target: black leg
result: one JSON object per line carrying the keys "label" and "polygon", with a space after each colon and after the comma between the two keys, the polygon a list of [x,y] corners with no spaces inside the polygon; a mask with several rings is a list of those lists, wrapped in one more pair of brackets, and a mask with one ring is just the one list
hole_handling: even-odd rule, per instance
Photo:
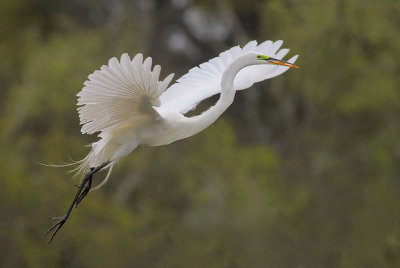
{"label": "black leg", "polygon": [[73,208],[77,206],[87,194],[89,191],[91,187],[93,174],[94,174],[109,164],[112,161],[108,161],[95,168],[91,168],[90,172],[85,175],[80,185],[72,203],[63,217],[51,217],[50,220],[55,221],[57,221],[54,225],[50,227],[46,233],[43,235],[47,236],[50,232],[54,230],[48,242],[51,243],[54,237],[61,228],[64,225],[68,218]]}
{"label": "black leg", "polygon": [[[73,207],[77,208],[78,205],[88,193],[90,191],[92,184],[92,180],[93,174],[89,176],[88,179],[86,186],[85,185],[82,191],[78,197],[75,203],[75,206]],[[91,168],[90,171],[92,172],[94,169],[95,168]]]}
{"label": "black leg", "polygon": [[51,222],[52,221],[56,221],[56,223],[48,229],[48,231],[44,234],[45,236],[49,234],[53,229],[54,231],[50,238],[48,242],[51,243],[54,237],[64,224],[67,220],[78,198],[81,193],[83,188],[87,182],[89,178],[90,177],[86,175],[82,181],[81,185],[80,185],[78,190],[72,203],[68,209],[66,213],[63,217],[50,217]]}

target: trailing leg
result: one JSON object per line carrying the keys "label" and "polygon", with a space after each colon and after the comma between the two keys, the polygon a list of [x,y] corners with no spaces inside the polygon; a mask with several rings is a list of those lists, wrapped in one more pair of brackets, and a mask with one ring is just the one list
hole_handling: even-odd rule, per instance
{"label": "trailing leg", "polygon": [[[93,174],[89,176],[87,183],[84,187],[82,191],[79,195],[77,201],[76,199],[75,206],[73,207],[77,208],[78,205],[88,193],[90,191],[92,184],[92,180]],[[94,168],[92,168],[91,167],[90,172],[92,172]]]}
{"label": "trailing leg", "polygon": [[95,168],[91,168],[90,172],[85,175],[71,204],[66,213],[63,217],[51,217],[50,220],[55,221],[56,221],[56,223],[48,229],[48,231],[43,235],[47,236],[50,232],[54,230],[48,242],[51,243],[54,237],[61,228],[64,225],[68,218],[73,208],[76,207],[80,203],[90,190],[92,183],[92,176],[97,172],[109,164],[112,161],[108,161]]}

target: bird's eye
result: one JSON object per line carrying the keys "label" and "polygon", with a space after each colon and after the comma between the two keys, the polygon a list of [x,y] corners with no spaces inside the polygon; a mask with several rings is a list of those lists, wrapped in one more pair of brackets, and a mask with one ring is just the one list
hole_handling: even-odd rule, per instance
{"label": "bird's eye", "polygon": [[262,57],[259,55],[257,55],[257,58],[260,59]]}

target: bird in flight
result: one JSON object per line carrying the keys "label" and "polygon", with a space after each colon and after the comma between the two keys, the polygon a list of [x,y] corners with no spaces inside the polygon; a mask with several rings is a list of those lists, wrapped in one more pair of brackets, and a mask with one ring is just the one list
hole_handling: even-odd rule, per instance
{"label": "bird in flight", "polygon": [[[175,141],[195,135],[215,122],[233,102],[236,91],[248,88],[257,82],[274,77],[283,73],[290,68],[298,68],[294,63],[299,55],[294,56],[287,61],[281,60],[290,50],[281,48],[283,42],[280,40],[275,42],[266,41],[258,45],[256,41],[251,41],[243,47],[235,46],[209,61],[191,69],[174,84],[168,88],[174,74],[168,75],[163,81],[159,80],[161,69],[159,65],[152,66],[152,57],[144,59],[142,54],[138,54],[131,60],[127,53],[123,54],[119,60],[115,57],[110,59],[107,65],[103,65],[100,69],[89,75],[82,89],[78,94],[78,111],[83,134],[91,134],[98,133],[99,140],[91,144],[91,150],[85,158],[77,162],[78,166],[77,170],[82,179],[72,203],[64,216],[49,218],[55,222],[44,235],[51,233],[49,244],[67,220],[73,208],[79,204],[92,188],[92,178],[95,173],[103,169],[108,169],[108,173],[103,181],[93,190],[102,186],[108,179],[114,165],[140,145],[156,146],[169,144]],[[195,107],[200,101],[219,93],[220,97],[215,105],[199,115],[188,117],[184,115]]]}

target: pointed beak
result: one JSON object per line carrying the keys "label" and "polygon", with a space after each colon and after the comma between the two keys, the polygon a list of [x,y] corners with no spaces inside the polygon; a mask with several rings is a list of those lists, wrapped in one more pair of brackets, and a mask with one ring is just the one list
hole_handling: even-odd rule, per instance
{"label": "pointed beak", "polygon": [[297,66],[291,63],[277,59],[273,58],[269,58],[265,61],[267,61],[272,64],[285,66],[288,67],[295,68],[299,68],[299,66]]}

